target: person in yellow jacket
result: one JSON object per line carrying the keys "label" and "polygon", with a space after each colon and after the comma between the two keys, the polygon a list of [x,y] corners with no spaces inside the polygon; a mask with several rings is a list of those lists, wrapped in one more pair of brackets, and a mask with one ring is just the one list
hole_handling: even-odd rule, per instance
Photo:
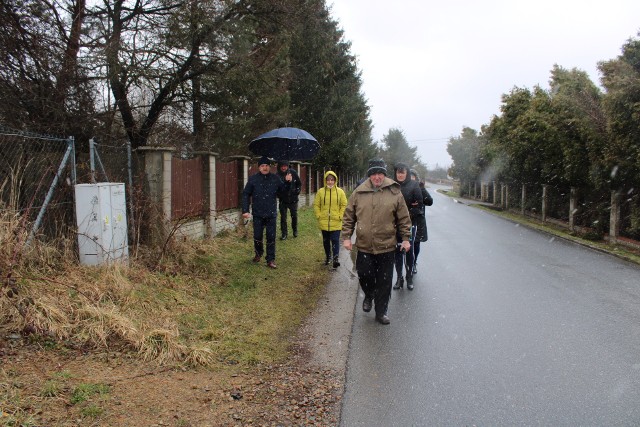
{"label": "person in yellow jacket", "polygon": [[314,210],[323,238],[323,244],[326,256],[325,265],[329,265],[332,260],[334,270],[341,265],[338,260],[340,245],[340,235],[342,227],[342,220],[345,209],[347,205],[347,199],[344,191],[337,186],[338,181],[337,176],[333,171],[327,171],[324,176],[324,186],[318,190],[314,202]]}

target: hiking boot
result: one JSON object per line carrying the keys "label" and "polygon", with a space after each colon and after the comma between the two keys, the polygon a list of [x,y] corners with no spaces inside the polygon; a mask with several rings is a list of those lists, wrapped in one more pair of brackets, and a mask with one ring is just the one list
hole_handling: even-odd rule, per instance
{"label": "hiking boot", "polygon": [[280,239],[281,240],[286,240],[287,239],[287,235],[282,235]]}
{"label": "hiking boot", "polygon": [[324,262],[324,265],[329,265],[330,261],[330,259],[331,258],[327,257]]}
{"label": "hiking boot", "polygon": [[255,255],[253,259],[253,262],[256,263],[260,262],[261,258],[261,256],[257,255]]}
{"label": "hiking boot", "polygon": [[408,290],[412,290],[414,289],[413,280],[412,276],[408,275],[407,275],[406,279],[407,283],[407,288]]}
{"label": "hiking boot", "polygon": [[372,298],[367,296],[366,295],[363,301],[362,308],[364,312],[370,312],[372,308]]}
{"label": "hiking boot", "polygon": [[412,268],[412,273],[413,275],[417,274],[417,262],[414,262],[414,264]]}
{"label": "hiking boot", "polygon": [[399,276],[393,288],[395,290],[403,288],[404,282],[404,278]]}
{"label": "hiking boot", "polygon": [[272,269],[276,269],[277,267],[275,261],[271,261],[267,262],[267,267],[271,268]]}
{"label": "hiking boot", "polygon": [[298,234],[297,231],[293,231],[293,237],[296,238],[297,238]]}
{"label": "hiking boot", "polygon": [[337,256],[333,258],[333,268],[336,269],[340,266],[340,264],[338,260],[338,257]]}
{"label": "hiking boot", "polygon": [[379,315],[377,314],[375,318],[376,321],[384,325],[386,325],[390,324],[390,320],[388,316],[385,314]]}

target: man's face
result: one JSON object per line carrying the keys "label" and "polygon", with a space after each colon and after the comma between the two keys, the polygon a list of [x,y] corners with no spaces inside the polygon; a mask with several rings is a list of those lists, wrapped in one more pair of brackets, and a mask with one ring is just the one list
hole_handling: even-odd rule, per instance
{"label": "man's face", "polygon": [[259,169],[260,173],[265,175],[270,173],[270,171],[271,169],[269,164],[261,164],[260,166],[259,164]]}
{"label": "man's face", "polygon": [[285,172],[289,169],[288,165],[282,165],[281,164],[280,169],[281,172]]}
{"label": "man's face", "polygon": [[407,176],[407,171],[404,169],[398,169],[396,172],[396,180],[399,182],[404,182]]}
{"label": "man's face", "polygon": [[375,188],[380,188],[384,180],[385,176],[385,174],[381,173],[375,173],[370,176],[370,179],[372,183]]}

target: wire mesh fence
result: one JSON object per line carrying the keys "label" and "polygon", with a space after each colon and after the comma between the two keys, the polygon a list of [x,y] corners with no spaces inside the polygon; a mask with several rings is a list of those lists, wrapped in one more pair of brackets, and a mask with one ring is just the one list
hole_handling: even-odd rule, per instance
{"label": "wire mesh fence", "polygon": [[50,136],[19,131],[0,126],[0,207],[3,213],[17,220],[21,224],[21,228],[31,228],[30,237],[37,232],[53,236],[57,236],[66,231],[73,222],[73,187],[75,180],[74,139]]}

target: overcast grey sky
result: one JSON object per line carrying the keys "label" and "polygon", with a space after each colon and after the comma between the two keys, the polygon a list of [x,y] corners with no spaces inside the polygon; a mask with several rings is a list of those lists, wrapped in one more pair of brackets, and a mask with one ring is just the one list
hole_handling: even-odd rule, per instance
{"label": "overcast grey sky", "polygon": [[357,57],[363,80],[363,89],[371,110],[374,140],[378,141],[393,127],[402,129],[410,145],[417,146],[421,160],[429,166],[450,166],[451,160],[445,146],[451,136],[459,136],[464,125],[478,130],[499,112],[501,95],[509,92],[514,86],[532,88],[537,84],[547,89],[551,69],[555,63],[567,69],[576,68],[586,71],[594,82],[600,85],[597,62],[616,58],[621,52],[621,47],[629,38],[636,37],[640,28],[640,0],[612,0],[604,1],[582,0],[450,0],[446,2],[428,0],[328,0],[333,17],[344,31],[346,39],[352,42],[351,52]]}

